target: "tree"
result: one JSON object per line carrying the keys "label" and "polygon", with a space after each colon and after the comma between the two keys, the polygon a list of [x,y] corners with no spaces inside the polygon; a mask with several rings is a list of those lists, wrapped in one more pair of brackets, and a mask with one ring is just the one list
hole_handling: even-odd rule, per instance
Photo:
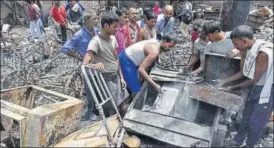
{"label": "tree", "polygon": [[223,30],[225,31],[229,31],[238,26],[246,23],[249,12],[252,5],[253,0],[225,0],[227,1],[223,3],[222,18],[221,22]]}

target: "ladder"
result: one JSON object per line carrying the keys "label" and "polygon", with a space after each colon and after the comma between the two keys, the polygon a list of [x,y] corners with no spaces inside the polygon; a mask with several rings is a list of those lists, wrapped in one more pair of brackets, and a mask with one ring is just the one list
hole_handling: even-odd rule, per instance
{"label": "ladder", "polygon": [[[82,65],[81,68],[82,73],[90,91],[94,101],[96,105],[95,105],[97,110],[98,110],[100,117],[107,132],[108,139],[110,142],[110,146],[113,146],[120,147],[122,142],[122,139],[125,133],[125,129],[123,128],[122,121],[123,121],[117,107],[109,90],[103,77],[101,73],[96,70],[91,68],[87,65]],[[111,134],[110,127],[106,119],[106,118],[105,114],[103,110],[103,105],[109,102],[110,101],[117,115],[119,122],[118,128],[115,133],[113,137]],[[95,92],[97,92],[97,93],[99,97],[98,98]],[[118,144],[116,146],[115,142],[116,143]],[[93,87],[92,85],[93,82]]]}

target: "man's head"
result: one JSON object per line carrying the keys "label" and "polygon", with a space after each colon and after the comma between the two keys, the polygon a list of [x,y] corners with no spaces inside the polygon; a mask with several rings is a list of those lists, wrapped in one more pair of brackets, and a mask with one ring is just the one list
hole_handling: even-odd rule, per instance
{"label": "man's head", "polygon": [[162,51],[166,51],[175,46],[176,42],[176,38],[174,36],[170,35],[164,35],[162,38],[162,40],[160,44],[160,48]]}
{"label": "man's head", "polygon": [[132,7],[130,8],[129,9],[129,20],[132,22],[136,22],[137,21],[137,17],[138,13],[136,9]]}
{"label": "man's head", "polygon": [[237,27],[233,29],[233,30],[230,35],[230,39],[231,38],[234,45],[236,49],[240,50],[241,51],[247,50],[247,49],[251,48],[254,42],[253,33],[253,31],[251,27],[246,25],[241,25]]}
{"label": "man's head", "polygon": [[170,5],[166,5],[164,9],[164,16],[166,20],[169,20],[173,15],[173,7]]}
{"label": "man's head", "polygon": [[207,35],[209,40],[212,41],[217,41],[220,37],[220,33],[223,33],[220,23],[217,21],[210,21],[212,22],[205,23],[203,26],[203,31],[205,35]]}
{"label": "man's head", "polygon": [[116,11],[116,13],[119,17],[119,23],[123,25],[127,24],[129,20],[128,19],[129,12],[127,8],[118,8]]}
{"label": "man's head", "polygon": [[72,5],[73,6],[78,2],[75,0],[69,0],[69,1]]}
{"label": "man's head", "polygon": [[59,7],[60,5],[60,0],[54,0],[54,3],[56,7]]}
{"label": "man's head", "polygon": [[159,9],[160,5],[159,2],[155,2],[154,7],[158,7]]}
{"label": "man's head", "polygon": [[35,3],[35,0],[26,0],[26,2],[30,4]]}
{"label": "man's head", "polygon": [[86,13],[84,13],[83,17],[84,23],[87,29],[91,32],[93,31],[93,27],[97,26],[99,22],[99,18],[96,13],[96,11],[93,11],[91,10]]}
{"label": "man's head", "polygon": [[153,28],[155,25],[157,20],[157,16],[153,11],[149,11],[148,13],[147,11],[146,18],[147,18],[146,23],[148,27]]}
{"label": "man's head", "polygon": [[193,18],[194,20],[199,19],[204,19],[204,13],[202,11],[198,11],[193,13]]}
{"label": "man's head", "polygon": [[101,19],[101,23],[102,29],[103,31],[110,35],[115,35],[117,31],[117,27],[119,20],[119,18],[115,13],[111,12],[107,12],[103,14]]}
{"label": "man's head", "polygon": [[151,11],[153,10],[149,7],[145,7],[143,11],[143,16],[142,16],[145,22],[147,21],[147,14]]}

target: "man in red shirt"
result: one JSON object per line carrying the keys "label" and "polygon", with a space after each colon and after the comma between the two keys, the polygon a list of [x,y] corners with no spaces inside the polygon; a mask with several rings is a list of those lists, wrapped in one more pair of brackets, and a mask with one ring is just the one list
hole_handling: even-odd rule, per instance
{"label": "man in red shirt", "polygon": [[50,11],[50,14],[53,19],[54,24],[60,24],[61,31],[62,37],[62,44],[64,44],[66,42],[67,38],[67,29],[71,30],[68,26],[67,22],[66,21],[66,11],[64,7],[60,5],[60,0],[55,0],[54,3],[54,4]]}

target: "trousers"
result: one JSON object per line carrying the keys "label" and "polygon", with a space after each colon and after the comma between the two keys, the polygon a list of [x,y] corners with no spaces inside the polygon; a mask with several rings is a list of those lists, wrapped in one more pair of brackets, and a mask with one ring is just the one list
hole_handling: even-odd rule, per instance
{"label": "trousers", "polygon": [[270,118],[273,107],[273,86],[272,84],[271,96],[268,103],[263,104],[259,104],[259,100],[260,96],[263,86],[257,86],[255,85],[251,90],[249,93],[243,112],[243,117],[241,121],[239,129],[237,133],[234,138],[237,143],[241,145],[247,137],[246,143],[247,145],[252,146],[256,145],[260,139],[261,135],[261,134],[263,130]]}

